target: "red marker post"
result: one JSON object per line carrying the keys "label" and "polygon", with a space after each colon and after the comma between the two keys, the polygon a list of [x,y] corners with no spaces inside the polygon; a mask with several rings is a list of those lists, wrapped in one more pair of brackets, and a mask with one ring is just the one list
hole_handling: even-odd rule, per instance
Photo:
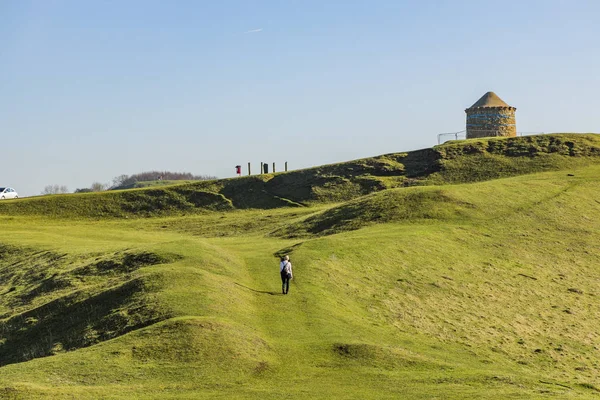
{"label": "red marker post", "polygon": [[242,169],[241,165],[236,165],[236,174],[239,176],[241,176],[241,167]]}

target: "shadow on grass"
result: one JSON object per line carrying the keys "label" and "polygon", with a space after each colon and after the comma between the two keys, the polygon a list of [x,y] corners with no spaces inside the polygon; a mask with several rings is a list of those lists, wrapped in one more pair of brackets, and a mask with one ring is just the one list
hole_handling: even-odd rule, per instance
{"label": "shadow on grass", "polygon": [[271,291],[263,291],[254,289],[243,285],[238,283],[234,283],[237,285],[244,288],[257,293],[260,293],[272,295],[283,295],[282,293]]}
{"label": "shadow on grass", "polygon": [[0,322],[0,362],[0,366],[26,361],[36,358],[52,355],[59,352],[75,350],[117,337],[131,331],[156,323],[168,317],[151,302],[149,294],[152,290],[151,285],[140,277],[126,282],[119,286],[104,290],[94,295],[80,291],[53,300],[41,306]]}

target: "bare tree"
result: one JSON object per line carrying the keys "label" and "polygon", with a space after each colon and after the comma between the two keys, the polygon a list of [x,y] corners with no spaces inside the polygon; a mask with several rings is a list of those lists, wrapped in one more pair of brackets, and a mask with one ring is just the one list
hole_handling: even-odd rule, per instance
{"label": "bare tree", "polygon": [[123,185],[129,178],[129,176],[125,174],[113,178],[112,185],[111,187],[117,187]]}
{"label": "bare tree", "polygon": [[69,193],[68,189],[65,185],[61,185],[55,184],[53,185],[47,185],[41,193],[43,195],[60,194]]}
{"label": "bare tree", "polygon": [[98,182],[94,182],[90,187],[90,188],[92,192],[96,192],[105,191],[108,187],[109,185]]}

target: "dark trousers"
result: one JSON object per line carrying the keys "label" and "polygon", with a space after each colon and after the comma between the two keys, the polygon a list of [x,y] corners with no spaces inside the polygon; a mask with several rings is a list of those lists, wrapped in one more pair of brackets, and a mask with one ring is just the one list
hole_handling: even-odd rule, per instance
{"label": "dark trousers", "polygon": [[290,276],[286,273],[283,271],[281,271],[280,276],[281,274],[282,286],[282,292],[283,294],[287,294],[289,291]]}

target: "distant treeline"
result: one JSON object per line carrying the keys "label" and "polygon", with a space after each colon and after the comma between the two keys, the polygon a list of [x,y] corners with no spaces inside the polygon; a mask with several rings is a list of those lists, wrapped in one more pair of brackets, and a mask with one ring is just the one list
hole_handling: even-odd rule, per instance
{"label": "distant treeline", "polygon": [[138,182],[162,180],[207,180],[218,179],[214,176],[204,175],[197,175],[187,172],[152,171],[148,171],[128,176],[130,175],[121,175],[113,179],[111,189],[130,186]]}
{"label": "distant treeline", "polygon": [[[75,190],[75,193],[97,192],[102,191],[109,190],[133,188],[139,182],[157,181],[162,180],[166,181],[183,180],[210,180],[217,179],[217,177],[206,175],[195,175],[191,173],[183,172],[155,171],[148,171],[132,175],[121,175],[113,178],[112,183],[105,183],[95,182],[88,188],[79,188]],[[53,185],[48,185],[41,194],[49,194],[68,193],[66,186]]]}

